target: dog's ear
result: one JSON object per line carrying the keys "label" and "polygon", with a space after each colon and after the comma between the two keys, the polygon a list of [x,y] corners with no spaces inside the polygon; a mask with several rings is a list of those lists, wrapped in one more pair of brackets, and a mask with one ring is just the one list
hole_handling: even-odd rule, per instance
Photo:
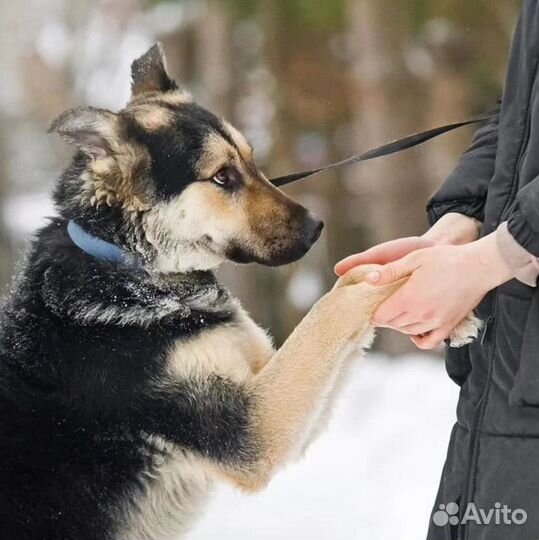
{"label": "dog's ear", "polygon": [[58,133],[62,138],[96,160],[112,154],[117,138],[117,132],[118,118],[116,114],[106,110],[89,107],[80,107],[65,111],[53,121],[49,128],[47,133]]}
{"label": "dog's ear", "polygon": [[135,97],[143,93],[162,92],[173,91],[178,89],[177,84],[169,76],[166,70],[166,60],[161,42],[156,43],[145,53],[131,64],[132,90],[132,96]]}

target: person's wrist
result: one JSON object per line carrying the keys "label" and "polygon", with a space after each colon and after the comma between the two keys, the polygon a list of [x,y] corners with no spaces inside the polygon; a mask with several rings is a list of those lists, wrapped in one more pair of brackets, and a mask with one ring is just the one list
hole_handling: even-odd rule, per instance
{"label": "person's wrist", "polygon": [[457,213],[449,213],[444,216],[430,229],[421,237],[435,245],[461,245],[476,241],[480,237],[481,222],[473,218]]}
{"label": "person's wrist", "polygon": [[514,278],[516,273],[514,269],[510,267],[501,253],[496,237],[496,233],[494,232],[462,248],[469,250],[469,255],[474,261],[481,279],[488,291]]}

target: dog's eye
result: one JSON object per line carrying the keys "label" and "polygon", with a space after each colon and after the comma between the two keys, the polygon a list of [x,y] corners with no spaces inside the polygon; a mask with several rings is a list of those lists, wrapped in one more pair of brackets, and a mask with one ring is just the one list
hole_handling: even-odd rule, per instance
{"label": "dog's eye", "polygon": [[212,177],[212,181],[218,185],[224,187],[226,187],[233,183],[237,178],[237,172],[233,168],[229,167],[225,167],[219,171]]}

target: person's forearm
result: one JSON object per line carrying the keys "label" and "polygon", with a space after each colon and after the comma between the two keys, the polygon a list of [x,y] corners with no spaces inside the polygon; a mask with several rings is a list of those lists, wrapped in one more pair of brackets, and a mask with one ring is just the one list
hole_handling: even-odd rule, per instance
{"label": "person's forearm", "polygon": [[[507,223],[502,223],[495,234],[497,248],[506,263],[514,272],[516,279],[527,285],[536,287],[539,274],[539,260],[516,242],[507,229]],[[422,237],[436,245],[463,245],[479,239],[482,223],[474,219],[457,213],[448,213],[441,219]]]}
{"label": "person's forearm", "polygon": [[475,219],[458,213],[449,213],[444,216],[431,228],[422,237],[436,245],[460,245],[472,242],[479,239],[482,223]]}
{"label": "person's forearm", "polygon": [[498,248],[502,256],[508,265],[514,270],[516,279],[529,286],[536,287],[539,274],[539,260],[519,244],[513,237],[509,231],[507,226],[507,222],[503,222],[496,232],[496,236]]}

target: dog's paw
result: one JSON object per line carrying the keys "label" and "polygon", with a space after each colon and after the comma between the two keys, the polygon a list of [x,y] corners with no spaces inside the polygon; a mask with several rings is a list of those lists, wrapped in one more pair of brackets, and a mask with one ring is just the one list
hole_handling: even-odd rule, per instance
{"label": "dog's paw", "polygon": [[334,288],[335,289],[348,286],[355,285],[365,282],[365,278],[369,272],[380,267],[374,265],[363,265],[354,268],[350,270],[344,275],[339,278],[336,282]]}
{"label": "dog's paw", "polygon": [[467,345],[475,340],[479,335],[483,327],[483,321],[476,317],[472,311],[451,333],[449,339],[450,346],[456,348]]}

